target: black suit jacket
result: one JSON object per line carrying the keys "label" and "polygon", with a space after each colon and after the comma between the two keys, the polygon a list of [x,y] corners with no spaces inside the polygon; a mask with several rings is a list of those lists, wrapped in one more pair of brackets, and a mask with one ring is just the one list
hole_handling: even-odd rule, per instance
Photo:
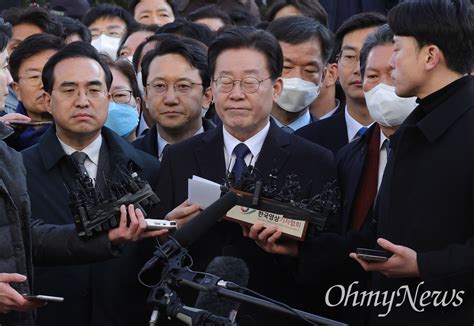
{"label": "black suit jacket", "polygon": [[[295,284],[290,270],[280,261],[280,257],[265,253],[252,241],[242,236],[242,230],[238,224],[227,221],[220,221],[190,248],[197,270],[205,270],[207,265],[214,256],[227,255],[239,257],[245,260],[250,270],[249,287],[273,298],[292,304],[298,304],[297,295],[302,296]],[[157,190],[161,201],[158,216],[162,216],[188,198],[188,178],[196,175],[218,183],[223,183],[226,172],[222,126],[169,147],[163,158]],[[311,181],[305,192],[308,197],[321,192],[326,183],[335,179],[335,167],[333,158],[331,153],[319,146],[280,130],[272,123],[255,166],[266,177],[274,167],[278,172],[278,182],[281,187],[286,175],[293,174],[299,175],[302,184]],[[253,317],[258,325],[287,325],[289,321],[278,314],[266,314],[259,309],[255,309],[251,312],[257,312]],[[188,304],[194,303],[184,301]]]}
{"label": "black suit jacket", "polygon": [[[157,131],[157,127],[156,122],[144,135],[138,138],[134,141],[132,143],[133,146],[138,149],[154,156],[158,158],[158,152]],[[203,128],[205,132],[214,128],[215,128],[215,124],[210,120],[206,119],[202,119],[203,123]]]}
{"label": "black suit jacket", "polygon": [[342,112],[326,119],[320,120],[306,126],[295,131],[295,134],[310,141],[318,144],[332,151],[334,155],[345,145],[348,143],[347,127],[344,113]]}
{"label": "black suit jacket", "polygon": [[[474,78],[468,76],[460,79],[422,100],[419,105],[391,138],[391,153],[385,171],[384,177],[379,193],[375,216],[378,221],[378,235],[400,245],[409,247],[416,251],[420,278],[387,278],[378,273],[374,274],[374,289],[390,290],[397,289],[403,285],[409,285],[413,294],[420,281],[426,282],[418,291],[448,291],[448,299],[453,291],[464,291],[462,305],[455,308],[451,303],[445,307],[428,305],[423,313],[417,313],[407,302],[383,319],[386,325],[399,325],[403,322],[415,325],[471,325],[474,321],[474,159],[473,153],[474,143]],[[374,316],[376,323],[381,319]]]}
{"label": "black suit jacket", "polygon": [[[62,304],[51,304],[38,311],[38,325],[135,325],[146,322],[149,315],[145,307],[145,302],[148,291],[137,282],[137,273],[152,251],[145,243],[137,244],[133,243],[124,247],[120,258],[94,264],[68,267],[41,267],[35,269],[35,292],[66,297]],[[36,145],[22,152],[27,174],[28,189],[31,199],[32,215],[51,224],[73,224],[73,218],[68,206],[69,198],[66,188],[70,186],[77,171],[71,158],[65,154],[55,134],[56,130],[53,126],[44,135]],[[114,170],[115,164],[128,166],[132,164],[142,178],[154,185],[159,169],[159,163],[157,159],[136,149],[112,131],[104,127],[102,131],[103,143],[107,145],[110,161],[112,165],[110,171]],[[98,170],[98,177],[104,171]],[[112,173],[105,177],[112,178]]]}

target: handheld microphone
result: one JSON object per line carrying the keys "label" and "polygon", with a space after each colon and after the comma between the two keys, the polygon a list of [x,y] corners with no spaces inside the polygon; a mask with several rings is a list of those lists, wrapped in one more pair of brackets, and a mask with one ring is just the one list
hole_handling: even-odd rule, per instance
{"label": "handheld microphone", "polygon": [[232,192],[228,192],[216,201],[194,218],[188,222],[182,227],[175,232],[174,237],[182,247],[187,247],[202,236],[220,219],[233,207],[238,204],[238,195]]}
{"label": "handheld microphone", "polygon": [[[224,281],[232,282],[242,287],[246,287],[249,279],[249,271],[245,262],[241,259],[228,256],[222,256],[212,259],[205,272],[217,276]],[[201,309],[208,311],[215,315],[228,318],[233,322],[235,320],[240,303],[229,299],[219,298],[214,295],[210,292],[201,291],[195,303],[195,307]]]}

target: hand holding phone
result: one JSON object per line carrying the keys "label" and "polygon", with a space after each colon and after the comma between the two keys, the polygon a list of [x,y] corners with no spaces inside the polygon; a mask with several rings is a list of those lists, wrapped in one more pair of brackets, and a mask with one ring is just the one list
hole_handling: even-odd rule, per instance
{"label": "hand holding phone", "polygon": [[172,221],[156,219],[145,219],[146,226],[146,230],[158,230],[167,229],[171,231],[172,230],[176,230],[177,226],[176,221]]}
{"label": "hand holding phone", "polygon": [[390,252],[383,250],[379,250],[363,248],[357,248],[356,251],[357,258],[361,259],[368,262],[384,262],[388,260],[393,254]]}

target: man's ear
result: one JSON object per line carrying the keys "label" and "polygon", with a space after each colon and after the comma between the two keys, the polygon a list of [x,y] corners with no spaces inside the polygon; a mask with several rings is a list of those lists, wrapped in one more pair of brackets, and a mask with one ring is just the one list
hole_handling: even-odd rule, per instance
{"label": "man's ear", "polygon": [[337,63],[329,63],[325,71],[323,78],[323,86],[327,88],[330,87],[334,86],[338,78],[338,70]]}
{"label": "man's ear", "polygon": [[283,88],[283,80],[279,77],[278,77],[273,84],[273,101],[275,102],[280,96],[282,92]]}
{"label": "man's ear", "polygon": [[202,98],[202,104],[201,106],[206,109],[208,109],[213,99],[213,96],[211,87],[208,87],[205,91]]}
{"label": "man's ear", "polygon": [[20,90],[18,82],[12,81],[11,86],[13,90],[15,92],[16,98],[19,100],[17,101],[21,101]]}
{"label": "man's ear", "polygon": [[444,56],[442,52],[437,45],[427,45],[425,49],[424,50],[425,64],[425,68],[426,70],[430,70],[434,68],[438,65],[440,61],[444,61]]}
{"label": "man's ear", "polygon": [[44,102],[46,106],[47,112],[52,115],[51,101],[51,97],[49,93],[45,92],[43,92],[43,96]]}

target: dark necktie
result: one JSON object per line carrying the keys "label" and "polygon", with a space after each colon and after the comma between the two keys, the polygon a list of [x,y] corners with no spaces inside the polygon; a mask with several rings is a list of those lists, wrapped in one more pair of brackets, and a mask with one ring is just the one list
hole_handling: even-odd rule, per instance
{"label": "dark necktie", "polygon": [[355,140],[361,137],[367,132],[368,128],[366,127],[361,127],[357,132],[353,138],[352,140]]}
{"label": "dark necktie", "polygon": [[356,194],[354,198],[351,214],[352,228],[354,230],[359,230],[363,223],[372,206],[377,193],[377,187],[380,149],[380,130],[378,125],[377,125],[370,136],[368,143],[367,157],[364,165],[362,169],[361,176],[359,180]]}
{"label": "dark necktie", "polygon": [[71,154],[72,159],[75,161],[75,162],[81,174],[81,176],[89,176],[84,164],[86,159],[87,159],[87,154],[83,152],[77,151]]}
{"label": "dark necktie", "polygon": [[247,168],[247,166],[244,159],[250,152],[249,148],[243,143],[239,143],[233,150],[233,152],[236,156],[236,158],[232,171],[234,175],[235,179],[235,180],[239,180],[242,174]]}
{"label": "dark necktie", "polygon": [[281,129],[286,132],[289,133],[294,133],[294,132],[293,128],[286,126],[282,126]]}

